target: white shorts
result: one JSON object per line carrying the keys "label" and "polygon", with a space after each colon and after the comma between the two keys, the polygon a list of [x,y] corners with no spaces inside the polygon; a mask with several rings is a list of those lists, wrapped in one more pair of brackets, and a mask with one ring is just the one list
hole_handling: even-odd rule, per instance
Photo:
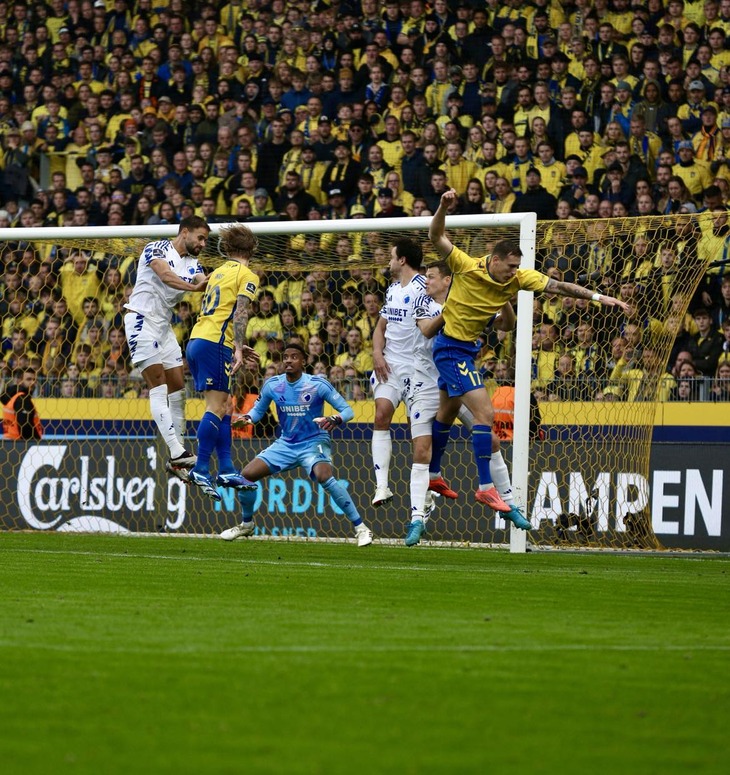
{"label": "white shorts", "polygon": [[436,416],[439,406],[439,389],[436,383],[430,383],[426,384],[416,375],[411,385],[411,391],[408,402],[411,427],[411,437],[414,438],[431,434],[433,421]]}
{"label": "white shorts", "polygon": [[[431,434],[433,423],[439,408],[440,392],[437,384],[424,384],[417,375],[411,385],[411,393],[409,399],[409,411],[411,427],[411,437],[415,438]],[[473,415],[462,403],[457,416],[470,431],[473,425]]]}
{"label": "white shorts", "polygon": [[390,401],[396,409],[402,401],[407,403],[410,393],[411,378],[413,370],[412,365],[400,364],[396,365],[390,364],[391,371],[386,382],[379,382],[373,370],[370,380],[373,395],[375,399],[384,398]]}
{"label": "white shorts", "polygon": [[139,313],[129,311],[124,317],[125,331],[133,365],[144,363],[148,365],[161,364],[165,370],[182,366],[183,360],[182,351],[170,324],[166,322],[156,321]]}

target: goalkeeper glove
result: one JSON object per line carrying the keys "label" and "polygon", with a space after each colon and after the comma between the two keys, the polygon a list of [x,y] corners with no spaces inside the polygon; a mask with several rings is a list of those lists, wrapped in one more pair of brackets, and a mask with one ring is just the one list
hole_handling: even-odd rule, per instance
{"label": "goalkeeper glove", "polygon": [[314,419],[314,421],[321,429],[329,432],[343,423],[342,417],[338,414],[334,414],[327,417],[319,417]]}
{"label": "goalkeeper glove", "polygon": [[243,414],[245,415],[240,415],[233,418],[231,424],[231,429],[241,429],[253,424],[251,419],[248,414]]}

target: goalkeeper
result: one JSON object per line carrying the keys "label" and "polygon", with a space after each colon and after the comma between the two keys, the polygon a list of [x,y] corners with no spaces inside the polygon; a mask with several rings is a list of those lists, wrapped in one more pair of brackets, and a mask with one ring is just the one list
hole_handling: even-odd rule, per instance
{"label": "goalkeeper", "polygon": [[[302,466],[312,479],[320,483],[354,526],[358,548],[372,544],[372,533],[362,520],[349,493],[334,477],[332,468],[330,431],[354,417],[354,412],[347,402],[324,377],[304,374],[308,354],[300,344],[289,344],[283,352],[284,374],[272,377],[265,382],[260,395],[250,413],[244,415],[236,424],[248,425],[260,421],[265,415],[272,401],[276,406],[281,432],[280,437],[246,466],[242,475],[251,482]],[[229,541],[254,534],[253,513],[257,493],[243,490],[238,496],[242,509],[243,520],[240,524],[221,533],[221,538]],[[335,408],[336,413],[329,416],[322,416],[325,401]]]}
{"label": "goalkeeper", "polygon": [[438,471],[449,437],[451,427],[463,403],[475,417],[472,435],[473,452],[478,471],[479,483],[474,499],[506,515],[512,510],[501,497],[492,481],[489,467],[492,445],[493,407],[475,363],[479,348],[478,337],[504,305],[520,290],[526,290],[592,300],[608,307],[618,306],[626,312],[629,306],[616,298],[600,294],[574,284],[555,280],[537,271],[519,268],[522,255],[519,245],[507,240],[498,242],[490,255],[474,258],[454,246],[445,235],[445,214],[458,198],[457,191],[451,189],[442,195],[439,206],[430,224],[429,237],[440,256],[445,259],[453,274],[450,291],[443,310],[443,327],[434,342],[433,357],[439,373],[439,409],[433,424],[431,471]]}

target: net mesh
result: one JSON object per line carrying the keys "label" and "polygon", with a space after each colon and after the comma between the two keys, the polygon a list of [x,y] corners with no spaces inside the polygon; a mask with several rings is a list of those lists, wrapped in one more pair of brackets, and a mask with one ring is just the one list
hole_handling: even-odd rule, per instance
{"label": "net mesh", "polygon": [[[538,544],[661,548],[650,527],[648,478],[651,435],[658,403],[686,393],[699,398],[703,381],[670,372],[694,325],[687,313],[692,298],[712,282],[722,231],[721,216],[708,214],[538,223],[536,269],[631,302],[630,314],[567,298],[537,297],[533,309],[532,389],[539,411],[533,419],[527,512],[534,525],[530,540]],[[155,434],[141,377],[133,368],[123,335],[123,305],[133,286],[137,259],[148,239],[24,240],[19,229],[17,242],[5,244],[7,314],[3,320],[5,388],[27,364],[38,368],[37,407],[45,428],[44,441],[3,445],[4,462],[13,473],[2,482],[3,526],[11,528],[216,532],[239,521],[239,506],[230,490],[218,505],[164,475],[165,452]],[[355,421],[335,434],[334,462],[364,518],[381,538],[401,538],[409,513],[410,448],[404,406],[397,411],[390,479],[394,502],[377,512],[370,504],[374,489],[370,444],[374,408],[369,386],[373,334],[387,281],[385,274],[391,241],[406,234],[423,240],[427,263],[435,258],[425,232],[402,230],[261,236],[253,267],[272,304],[260,301],[249,322],[250,341],[262,355],[261,370],[244,369],[236,384],[237,409],[250,405],[265,378],[280,371],[284,343],[299,339],[310,353],[310,370],[325,374],[355,408]],[[259,489],[256,522],[261,533],[349,537],[348,522],[301,470],[266,480]],[[427,538],[458,543],[504,544],[509,538],[503,521],[472,502],[476,474],[468,434],[458,426],[445,457],[444,474],[461,497],[445,503],[439,498]],[[512,385],[515,359],[514,335],[487,330],[478,364],[490,394]],[[484,255],[501,239],[520,240],[517,226],[451,230],[450,240],[473,256]],[[250,436],[238,434],[233,448],[240,466],[272,441],[276,419],[271,415]],[[199,297],[190,293],[177,307],[172,326],[184,348],[199,308]],[[496,428],[509,460],[512,420],[508,403],[499,405]],[[188,383],[188,433],[192,436],[204,407]],[[212,236],[200,262],[211,269],[222,261],[217,238]],[[43,282],[24,283],[36,268]]]}

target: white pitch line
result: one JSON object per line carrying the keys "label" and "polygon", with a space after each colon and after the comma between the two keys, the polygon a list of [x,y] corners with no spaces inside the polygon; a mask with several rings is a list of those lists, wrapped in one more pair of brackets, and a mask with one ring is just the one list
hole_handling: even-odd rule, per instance
{"label": "white pitch line", "polygon": [[[721,652],[730,652],[730,644],[657,644],[643,645],[621,644],[534,644],[530,645],[488,644],[425,645],[421,643],[410,645],[367,645],[367,653],[397,654],[402,653],[499,653],[608,652],[626,653],[630,652],[653,653]],[[217,648],[205,643],[195,646],[171,646],[164,644],[145,647],[100,643],[95,645],[84,643],[33,644],[25,640],[9,640],[0,640],[0,648],[46,651],[69,653],[111,653],[187,655],[200,653],[280,654],[330,654],[351,653],[351,646],[311,645],[233,645]]]}
{"label": "white pitch line", "polygon": [[[268,560],[245,557],[204,557],[189,555],[174,556],[125,552],[121,553],[99,552],[76,550],[68,550],[3,548],[2,552],[19,554],[26,553],[30,554],[84,556],[97,558],[144,559],[159,561],[188,562],[203,562],[288,567],[371,570],[407,572],[422,572],[484,574],[503,573],[506,569],[502,567],[470,567],[446,565],[432,566],[377,564],[352,562],[347,560],[337,563],[310,561]],[[541,569],[540,573],[573,575],[578,571],[559,569]],[[367,553],[367,549],[358,549],[354,547],[352,552]],[[521,574],[525,569],[521,567],[513,569]]]}

